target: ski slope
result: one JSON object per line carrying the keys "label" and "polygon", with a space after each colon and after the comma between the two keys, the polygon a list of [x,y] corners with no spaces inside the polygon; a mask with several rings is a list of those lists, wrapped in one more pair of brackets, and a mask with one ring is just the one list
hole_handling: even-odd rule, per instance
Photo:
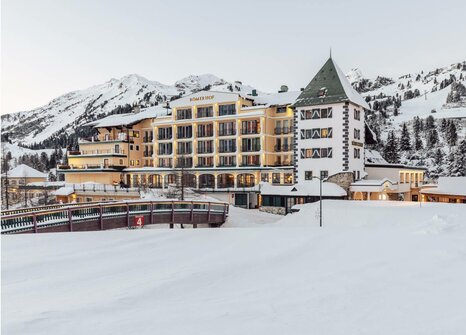
{"label": "ski slope", "polygon": [[232,210],[228,228],[169,230],[165,229],[125,230],[98,232],[2,236],[2,334],[311,334],[465,334],[466,286],[466,206],[451,204],[429,204],[377,202],[324,201],[324,228],[318,228],[318,203],[304,206],[300,212],[269,223],[263,213]]}

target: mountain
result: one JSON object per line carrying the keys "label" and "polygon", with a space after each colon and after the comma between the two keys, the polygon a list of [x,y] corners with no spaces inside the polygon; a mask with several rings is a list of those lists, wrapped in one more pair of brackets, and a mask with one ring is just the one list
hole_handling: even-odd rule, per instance
{"label": "mountain", "polygon": [[[191,76],[181,79],[173,85],[166,85],[156,81],[151,81],[136,74],[131,74],[118,79],[112,79],[105,83],[65,94],[53,100],[46,105],[29,111],[2,115],[2,134],[4,138],[7,133],[10,141],[16,144],[29,146],[40,143],[44,146],[50,146],[51,139],[62,138],[67,138],[82,131],[81,126],[86,123],[103,117],[110,114],[130,112],[135,105],[147,107],[156,105],[177,97],[204,89],[209,89],[223,91],[242,91],[248,93],[252,92],[252,87],[244,85],[238,82],[230,83],[211,74]],[[64,144],[65,140],[58,142]]]}
{"label": "mountain", "polygon": [[[430,176],[435,178],[442,175],[455,174],[452,167],[454,155],[458,156],[463,154],[458,153],[460,142],[466,137],[466,61],[429,71],[423,71],[405,74],[396,79],[385,76],[378,76],[374,78],[366,78],[360,69],[353,69],[346,74],[353,87],[363,95],[371,107],[372,111],[368,113],[367,122],[377,135],[379,141],[376,148],[382,152],[386,149],[387,137],[392,130],[399,142],[403,141],[402,136],[402,128],[406,126],[404,141],[411,146],[411,150],[398,150],[399,162],[407,164],[427,167]],[[419,137],[418,148],[415,148],[415,136]],[[456,141],[452,141],[452,137],[457,137]],[[424,123],[430,126],[423,127]]]}

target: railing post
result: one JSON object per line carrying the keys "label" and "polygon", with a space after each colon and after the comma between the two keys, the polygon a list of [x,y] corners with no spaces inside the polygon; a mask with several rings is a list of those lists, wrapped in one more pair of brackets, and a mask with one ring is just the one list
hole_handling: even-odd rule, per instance
{"label": "railing post", "polygon": [[103,217],[103,209],[102,204],[99,204],[99,215],[100,229],[103,230],[104,230]]}
{"label": "railing post", "polygon": [[153,201],[150,202],[150,206],[149,209],[150,207],[149,220],[149,224],[153,224]]}
{"label": "railing post", "polygon": [[38,231],[37,224],[37,220],[35,212],[33,215],[34,232],[35,233],[39,232]]}
{"label": "railing post", "polygon": [[68,208],[68,214],[69,226],[69,230],[70,232],[74,231],[71,229],[73,229],[72,224],[72,215],[71,208]]}
{"label": "railing post", "polygon": [[130,224],[129,213],[129,205],[130,204],[126,203],[127,215],[127,227],[130,228]]}
{"label": "railing post", "polygon": [[227,206],[225,203],[224,207],[223,218],[223,224],[226,220],[226,210]]}
{"label": "railing post", "polygon": [[172,206],[171,219],[170,228],[173,229],[174,227],[174,217],[175,219],[174,210],[174,201],[172,201]]}
{"label": "railing post", "polygon": [[197,228],[197,224],[193,224],[194,218],[193,215],[194,206],[194,202],[192,200],[191,202],[190,218],[190,223],[194,225],[193,226],[193,228]]}
{"label": "railing post", "polygon": [[207,223],[210,223],[211,215],[211,202],[209,202],[208,205],[207,221]]}

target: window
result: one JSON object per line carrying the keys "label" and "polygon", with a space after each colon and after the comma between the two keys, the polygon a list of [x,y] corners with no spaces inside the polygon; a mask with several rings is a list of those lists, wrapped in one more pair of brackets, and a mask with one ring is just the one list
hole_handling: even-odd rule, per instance
{"label": "window", "polygon": [[236,156],[220,156],[219,159],[219,166],[223,167],[226,166],[236,166]]}
{"label": "window", "polygon": [[269,174],[267,173],[261,173],[261,181],[264,182],[269,182]]}
{"label": "window", "polygon": [[130,145],[130,150],[133,150],[133,145]]}
{"label": "window", "polygon": [[159,143],[158,146],[158,155],[168,155],[172,154],[173,148],[173,143],[169,142],[170,143]]}
{"label": "window", "polygon": [[213,157],[199,157],[198,160],[198,167],[213,167],[214,163],[213,162]]}
{"label": "window", "polygon": [[273,173],[272,176],[272,183],[275,184],[279,184],[280,182],[280,173]]}
{"label": "window", "polygon": [[260,151],[260,138],[243,138],[242,141],[242,148],[241,148],[243,152],[253,152]]}
{"label": "window", "polygon": [[236,135],[235,122],[227,122],[223,123],[219,123],[219,136],[225,136]]}
{"label": "window", "polygon": [[259,134],[260,132],[260,128],[259,123],[257,120],[253,120],[251,121],[242,121],[241,128],[241,134]]}
{"label": "window", "polygon": [[241,163],[242,166],[260,166],[260,156],[258,155],[246,155],[241,157],[242,158]]}
{"label": "window", "polygon": [[284,184],[292,184],[293,180],[292,173],[285,173],[284,176]]}
{"label": "window", "polygon": [[187,109],[181,109],[177,110],[177,119],[180,120],[188,119],[192,119],[192,112],[191,108]]}
{"label": "window", "polygon": [[199,124],[197,130],[197,137],[212,137],[213,135],[213,124]]}
{"label": "window", "polygon": [[192,154],[192,142],[178,142],[177,147],[177,154]]}
{"label": "window", "polygon": [[360,138],[360,129],[356,129],[355,127],[354,132],[354,138],[359,140]]}
{"label": "window", "polygon": [[136,151],[139,151],[139,145],[136,145]]}
{"label": "window", "polygon": [[286,113],[286,107],[277,107],[277,111],[275,112],[280,113]]}
{"label": "window", "polygon": [[328,170],[324,170],[320,171],[320,178],[323,179],[328,178]]}
{"label": "window", "polygon": [[119,165],[123,165],[123,159],[120,159],[119,161]]}
{"label": "window", "polygon": [[161,140],[171,139],[172,137],[172,129],[171,127],[169,128],[158,128],[158,139]]}
{"label": "window", "polygon": [[172,158],[159,158],[158,163],[158,165],[159,167],[172,168]]}
{"label": "window", "polygon": [[301,139],[309,139],[328,138],[332,138],[333,134],[333,132],[332,128],[315,128],[311,129],[302,129],[301,132]]}
{"label": "window", "polygon": [[219,140],[219,146],[218,151],[221,153],[229,153],[236,152],[236,139],[231,139],[227,140]]}
{"label": "window", "polygon": [[305,171],[305,180],[312,180],[312,177],[313,175],[312,171]]}
{"label": "window", "polygon": [[328,118],[332,118],[333,112],[332,108],[324,108],[320,109],[304,110],[300,111],[300,114],[301,120],[315,119]]}
{"label": "window", "polygon": [[133,131],[130,133],[130,137],[131,136],[135,138],[139,138],[140,136],[140,132],[138,131]]}
{"label": "window", "polygon": [[234,104],[229,104],[227,105],[220,105],[219,108],[219,116],[231,115],[235,115],[236,113],[236,105]]}
{"label": "window", "polygon": [[358,148],[354,148],[354,158],[359,159],[360,157],[360,149]]}
{"label": "window", "polygon": [[324,158],[332,158],[333,154],[333,150],[330,146],[329,148],[313,148],[301,149],[301,156],[300,154],[301,159],[311,158],[315,159]]}
{"label": "window", "polygon": [[211,153],[213,152],[213,141],[211,140],[209,141],[199,141],[198,144],[197,152],[198,154]]}
{"label": "window", "polygon": [[192,125],[188,125],[190,126],[179,126],[177,129],[177,137],[178,139],[191,138],[192,136]]}
{"label": "window", "polygon": [[356,120],[360,120],[360,111],[355,109],[354,110],[354,119]]}
{"label": "window", "polygon": [[209,107],[198,107],[197,110],[197,118],[201,118],[212,117],[213,115],[213,107],[211,106],[207,106]]}

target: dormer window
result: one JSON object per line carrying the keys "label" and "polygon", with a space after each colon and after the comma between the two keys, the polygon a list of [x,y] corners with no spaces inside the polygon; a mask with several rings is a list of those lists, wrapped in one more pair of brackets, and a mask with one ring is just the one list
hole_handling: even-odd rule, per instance
{"label": "dormer window", "polygon": [[327,93],[327,89],[325,87],[321,88],[318,92],[318,97],[325,97]]}

